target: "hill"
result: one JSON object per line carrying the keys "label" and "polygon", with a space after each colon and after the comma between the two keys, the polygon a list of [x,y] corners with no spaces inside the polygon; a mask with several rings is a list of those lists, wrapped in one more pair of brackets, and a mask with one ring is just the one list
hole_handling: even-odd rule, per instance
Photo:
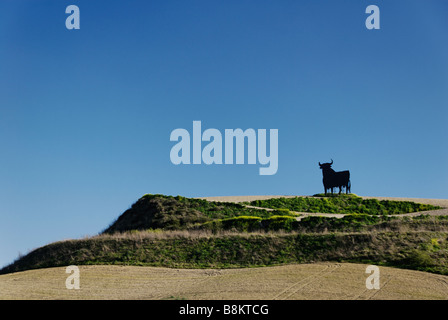
{"label": "hill", "polygon": [[[398,201],[370,199],[364,199],[355,195],[327,196],[318,195],[311,197],[280,197],[237,203],[221,201],[209,201],[204,199],[167,196],[158,194],[154,195],[148,194],[142,197],[127,210],[111,225],[103,233],[109,234],[137,230],[159,229],[166,230],[211,229],[217,231],[222,230],[237,229],[241,231],[281,229],[289,231],[293,229],[300,230],[307,223],[294,223],[307,213],[325,213],[324,217],[330,217],[327,213],[336,213],[350,216],[343,220],[349,224],[357,220],[370,224],[384,220],[389,220],[390,216],[439,209],[439,206],[408,201]],[[315,220],[311,218],[305,221]]]}
{"label": "hill", "polygon": [[[360,198],[354,195],[333,197],[298,197],[280,198],[273,201],[235,203],[159,195],[144,195],[99,235],[83,239],[60,241],[36,249],[1,270],[2,274],[32,269],[65,266],[70,264],[83,265],[140,265],[179,268],[231,268],[317,262],[322,261],[357,262],[400,267],[427,271],[448,275],[448,220],[446,215],[431,215],[446,210],[433,205],[404,201],[384,201]],[[338,213],[338,217],[316,212],[319,208]],[[305,212],[292,211],[302,202],[308,204],[299,208]]]}

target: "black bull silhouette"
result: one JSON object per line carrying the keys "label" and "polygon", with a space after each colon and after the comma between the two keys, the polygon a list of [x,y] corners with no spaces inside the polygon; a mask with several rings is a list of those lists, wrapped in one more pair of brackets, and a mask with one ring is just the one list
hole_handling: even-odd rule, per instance
{"label": "black bull silhouette", "polygon": [[325,190],[325,194],[327,194],[327,190],[331,188],[331,193],[333,193],[333,188],[339,187],[339,195],[341,192],[342,188],[345,188],[347,194],[351,192],[350,190],[351,186],[350,179],[350,171],[342,171],[338,172],[334,171],[331,167],[333,163],[333,160],[331,160],[331,163],[324,163],[322,164],[319,162],[320,169],[322,169],[323,179],[323,183]]}

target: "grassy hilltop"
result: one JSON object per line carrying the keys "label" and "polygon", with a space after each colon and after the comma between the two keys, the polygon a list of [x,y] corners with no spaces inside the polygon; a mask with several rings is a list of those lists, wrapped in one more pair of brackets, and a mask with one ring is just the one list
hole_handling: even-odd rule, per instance
{"label": "grassy hilltop", "polygon": [[[144,195],[100,234],[89,238],[56,242],[34,250],[0,271],[6,273],[31,269],[69,265],[108,264],[159,266],[183,268],[223,268],[263,266],[324,261],[358,262],[392,266],[448,274],[448,215],[432,216],[424,214],[409,216],[408,213],[440,209],[434,206],[406,201],[381,201],[374,199],[364,199],[353,195],[280,198],[241,203],[215,202],[178,196]],[[327,212],[345,216],[339,217],[325,216]],[[306,214],[323,212],[319,215]]]}

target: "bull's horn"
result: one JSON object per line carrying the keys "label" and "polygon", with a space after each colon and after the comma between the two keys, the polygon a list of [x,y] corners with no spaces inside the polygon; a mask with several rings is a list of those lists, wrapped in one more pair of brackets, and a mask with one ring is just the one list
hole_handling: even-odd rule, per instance
{"label": "bull's horn", "polygon": [[319,161],[319,166],[321,166],[321,163]]}
{"label": "bull's horn", "polygon": [[331,158],[331,166],[333,164],[333,160]]}

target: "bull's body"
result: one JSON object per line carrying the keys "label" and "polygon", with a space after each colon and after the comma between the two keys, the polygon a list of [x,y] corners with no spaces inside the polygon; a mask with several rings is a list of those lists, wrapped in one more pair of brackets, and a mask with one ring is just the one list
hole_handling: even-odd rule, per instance
{"label": "bull's body", "polygon": [[323,183],[325,191],[325,194],[327,194],[327,190],[331,190],[332,194],[334,188],[339,187],[339,195],[344,187],[347,194],[350,193],[351,184],[350,181],[350,171],[343,171],[337,172],[332,169],[331,166],[333,163],[333,161],[330,163],[319,164],[320,168],[322,169],[323,177]]}

